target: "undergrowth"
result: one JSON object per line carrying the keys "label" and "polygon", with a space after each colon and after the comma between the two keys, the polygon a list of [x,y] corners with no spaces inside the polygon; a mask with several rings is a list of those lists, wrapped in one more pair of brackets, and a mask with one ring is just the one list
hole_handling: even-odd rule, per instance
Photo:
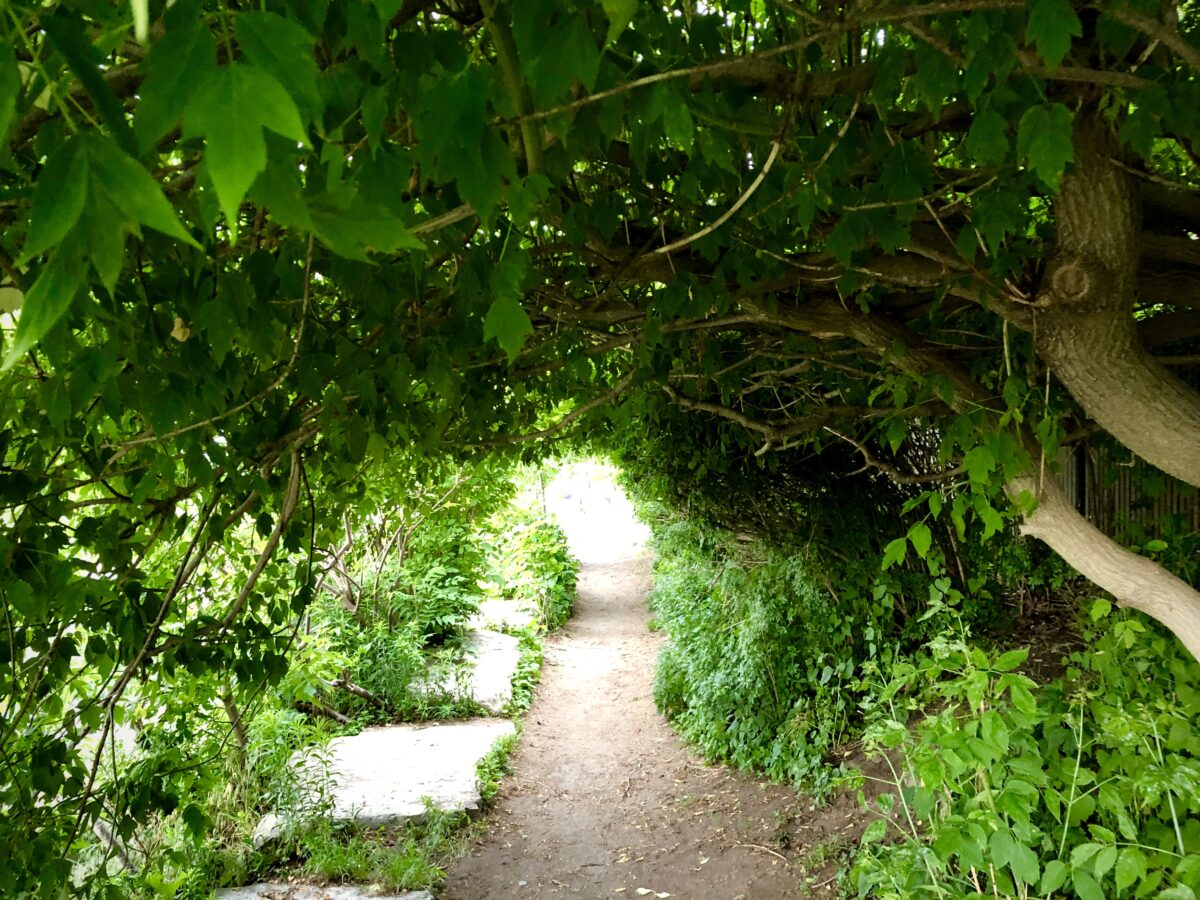
{"label": "undergrowth", "polygon": [[[687,460],[646,449],[626,453],[626,481],[653,529],[657,557],[651,601],[654,627],[666,633],[654,690],[657,704],[681,734],[708,756],[794,783],[820,800],[840,785],[859,783],[865,833],[841,875],[845,894],[881,898],[1155,898],[1195,900],[1200,884],[1200,667],[1175,637],[1137,613],[1116,610],[1108,598],[1080,592],[1080,580],[1069,568],[1001,523],[941,522],[923,511],[931,496],[869,478],[833,487],[822,467],[838,468],[837,460],[810,460],[809,470],[754,471],[710,454]],[[1158,522],[1154,531],[1129,523],[1121,542],[1194,583],[1200,575],[1200,536],[1174,520]],[[862,773],[842,769],[841,760],[860,745],[888,775],[867,790]]]}

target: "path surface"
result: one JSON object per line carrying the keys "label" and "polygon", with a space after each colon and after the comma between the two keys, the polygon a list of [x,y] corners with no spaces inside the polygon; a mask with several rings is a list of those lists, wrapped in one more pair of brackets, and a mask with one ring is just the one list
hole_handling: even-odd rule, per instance
{"label": "path surface", "polygon": [[545,666],[535,702],[524,720],[524,734],[489,820],[486,836],[452,869],[442,896],[456,900],[567,896],[622,898],[655,897],[765,900],[824,895],[804,885],[820,883],[823,866],[806,873],[801,847],[809,828],[834,839],[857,818],[836,807],[813,812],[787,787],[762,784],[725,768],[706,766],[686,751],[653,706],[652,688],[660,637],[648,630],[645,597],[650,585],[650,557],[584,566],[574,616],[564,632],[547,641]]}

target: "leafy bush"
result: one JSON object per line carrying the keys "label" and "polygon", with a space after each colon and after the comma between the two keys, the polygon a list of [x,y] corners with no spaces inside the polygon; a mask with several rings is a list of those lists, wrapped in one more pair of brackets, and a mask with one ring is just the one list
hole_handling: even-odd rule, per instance
{"label": "leafy bush", "polygon": [[659,553],[650,605],[670,640],[662,652],[655,688],[656,702],[684,736],[713,757],[803,784],[819,793],[831,784],[824,758],[845,737],[855,705],[850,686],[860,654],[881,652],[881,628],[867,609],[839,609],[836,599],[814,573],[810,557],[737,540],[736,536],[681,521],[656,530],[655,545]]}
{"label": "leafy bush", "polygon": [[502,593],[507,599],[520,601],[538,612],[539,621],[549,630],[560,628],[570,615],[578,579],[579,563],[571,554],[565,532],[557,524],[535,517],[528,517],[523,521],[509,524],[497,534],[493,554],[493,573]]}
{"label": "leafy bush", "polygon": [[1032,896],[1193,898],[1200,887],[1200,738],[1194,728],[1200,713],[1200,667],[1172,636],[1127,613],[1113,613],[1106,599],[1093,603],[1088,647],[1072,655],[1066,673],[1041,689],[1018,671],[1027,657],[1024,649],[991,655],[970,644],[963,628],[936,637],[915,660],[896,663],[876,682],[867,738],[894,770],[895,789],[878,800],[880,819],[867,830],[853,876],[859,896],[891,897],[985,895]]}

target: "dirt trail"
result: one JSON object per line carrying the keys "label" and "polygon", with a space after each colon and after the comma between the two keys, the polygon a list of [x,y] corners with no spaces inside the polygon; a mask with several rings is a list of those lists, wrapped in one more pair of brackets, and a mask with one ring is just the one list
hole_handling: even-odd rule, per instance
{"label": "dirt trail", "polygon": [[442,896],[458,900],[569,895],[597,898],[673,897],[718,900],[827,896],[828,887],[818,885],[837,869],[834,863],[814,857],[856,838],[856,814],[836,805],[814,812],[787,787],[761,783],[726,768],[705,765],[685,750],[653,706],[652,687],[660,637],[648,630],[645,598],[650,582],[650,558],[584,566],[575,613],[565,631],[548,641],[543,676],[509,775],[491,813],[486,836],[452,869]]}

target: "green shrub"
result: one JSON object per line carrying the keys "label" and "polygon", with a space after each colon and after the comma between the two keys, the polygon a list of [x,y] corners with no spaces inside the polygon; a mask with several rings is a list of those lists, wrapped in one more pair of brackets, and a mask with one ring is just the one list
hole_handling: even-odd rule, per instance
{"label": "green shrub", "polygon": [[546,629],[553,630],[564,624],[570,614],[577,584],[579,564],[570,551],[565,533],[557,524],[535,517],[530,517],[516,523],[510,523],[497,534],[493,554],[493,571],[502,593],[508,599],[520,601],[537,611],[539,620]]}
{"label": "green shrub", "polygon": [[1200,887],[1200,738],[1194,727],[1200,716],[1200,667],[1174,637],[1128,613],[1113,613],[1107,600],[1096,600],[1087,648],[1072,654],[1066,673],[1042,688],[1020,673],[1026,650],[989,655],[970,643],[963,628],[938,637],[915,660],[898,663],[870,687],[877,701],[869,715],[868,741],[892,766],[896,785],[875,806],[881,818],[868,829],[852,877],[859,896],[894,897],[985,895],[1034,896],[1193,898]]}
{"label": "green shrub", "polygon": [[655,701],[682,734],[710,756],[823,791],[831,784],[824,757],[846,736],[855,704],[850,685],[859,655],[870,651],[880,630],[868,608],[844,609],[814,574],[808,556],[739,540],[735,536],[682,521],[657,529],[655,545],[659,553],[650,605],[670,640],[662,653],[655,685]]}

